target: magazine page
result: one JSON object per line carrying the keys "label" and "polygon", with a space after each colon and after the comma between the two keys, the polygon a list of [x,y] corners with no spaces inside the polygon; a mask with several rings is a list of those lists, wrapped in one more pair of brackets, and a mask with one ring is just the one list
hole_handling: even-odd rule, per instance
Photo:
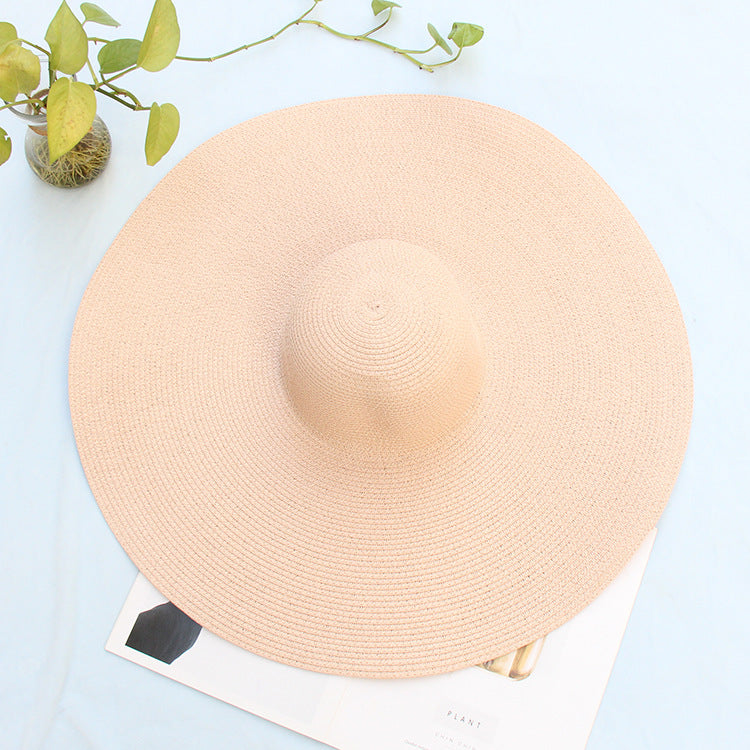
{"label": "magazine page", "polygon": [[585,747],[635,599],[656,534],[654,529],[621,574],[589,607],[531,649],[533,672],[524,679],[510,679],[520,653],[496,661],[490,669],[479,666],[435,677],[397,680],[358,679],[320,674],[279,664],[238,648],[200,627],[168,601],[139,573],[105,647],[111,652],[259,716],[342,750],[409,750],[494,750],[498,748],[581,750]]}
{"label": "magazine page", "polygon": [[[167,605],[167,600],[139,573],[107,642],[106,649],[131,661],[235,706],[298,732],[317,739],[330,736],[332,721],[347,685],[343,678],[332,677],[280,664],[258,656],[238,647],[199,627],[198,637],[174,647],[179,638],[173,623],[168,623],[172,631],[164,638],[159,631],[161,625],[153,619],[161,613],[156,608]],[[145,633],[139,633],[138,619],[145,620]],[[141,643],[133,643],[133,633],[140,634]]]}
{"label": "magazine page", "polygon": [[376,750],[384,748],[415,748],[419,750],[492,750],[503,748],[526,750],[582,750],[586,744],[619,648],[656,535],[654,529],[619,577],[584,611],[545,638],[532,674],[526,679],[516,681],[479,667],[441,676],[408,680],[351,680],[337,717],[331,745],[347,750]]}

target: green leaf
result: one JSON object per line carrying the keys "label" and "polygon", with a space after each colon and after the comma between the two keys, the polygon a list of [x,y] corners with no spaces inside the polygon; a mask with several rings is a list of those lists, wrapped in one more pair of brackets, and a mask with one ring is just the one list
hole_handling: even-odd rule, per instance
{"label": "green leaf", "polygon": [[38,86],[40,78],[40,60],[36,55],[19,45],[7,44],[0,55],[0,98],[10,102],[16,99],[19,92],[29,94]]}
{"label": "green leaf", "polygon": [[176,55],[180,39],[180,32],[175,9],[171,0],[155,0],[153,8],[138,56],[137,63],[141,68],[151,72],[155,72],[161,70],[169,65]]}
{"label": "green leaf", "polygon": [[80,22],[73,14],[67,3],[63,1],[48,27],[45,38],[51,48],[50,64],[53,69],[71,75],[77,73],[84,65],[88,57],[88,41],[84,30]]}
{"label": "green leaf", "polygon": [[96,113],[96,98],[91,86],[81,82],[76,82],[69,78],[60,78],[53,83],[50,89],[47,102],[47,124],[50,162],[53,162],[73,148],[86,134],[90,129]]}
{"label": "green leaf", "polygon": [[12,41],[18,38],[16,27],[12,24],[7,22],[0,22],[0,44],[4,44],[10,41]]}
{"label": "green leaf", "polygon": [[153,103],[150,111],[145,146],[147,164],[151,166],[156,164],[169,150],[173,144],[178,134],[180,121],[179,113],[175,106],[168,103],[161,105]]}
{"label": "green leaf", "polygon": [[383,11],[389,8],[401,7],[398,3],[387,0],[372,0],[371,6],[374,15],[377,16]]}
{"label": "green leaf", "polygon": [[110,74],[127,68],[136,64],[141,44],[140,40],[132,39],[120,39],[105,44],[98,53],[98,61],[101,74]]}
{"label": "green leaf", "polygon": [[0,128],[0,165],[4,164],[10,157],[12,150],[12,143],[7,133],[4,129]]}
{"label": "green leaf", "polygon": [[0,22],[0,53],[2,52],[6,45],[18,39],[18,35],[15,26],[7,22]]}
{"label": "green leaf", "polygon": [[432,24],[428,22],[427,28],[429,33],[432,38],[448,55],[452,55],[452,49],[446,41]]}
{"label": "green leaf", "polygon": [[448,37],[451,40],[460,48],[471,46],[480,41],[484,33],[484,29],[480,26],[473,24],[461,22],[455,22]]}
{"label": "green leaf", "polygon": [[116,20],[100,7],[93,3],[83,2],[80,7],[85,17],[85,21],[97,23],[101,25],[113,27],[118,27],[121,25]]}

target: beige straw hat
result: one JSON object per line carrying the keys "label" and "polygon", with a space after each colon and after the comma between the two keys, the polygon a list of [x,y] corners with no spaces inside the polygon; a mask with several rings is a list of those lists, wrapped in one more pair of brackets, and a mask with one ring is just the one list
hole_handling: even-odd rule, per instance
{"label": "beige straw hat", "polygon": [[295,107],[253,119],[216,136],[181,161],[139,206],[101,262],[83,298],[73,332],[70,356],[70,405],[79,451],[92,491],[115,535],[141,571],[177,606],[215,634],[265,657],[312,670],[357,676],[404,677],[449,671],[495,658],[558,627],[592,601],[620,571],[661,515],[678,473],[690,428],[692,385],[688,343],[678,304],[662,265],[632,216],[592,168],[551,134],[517,115],[486,104],[440,96],[401,95],[345,99]]}

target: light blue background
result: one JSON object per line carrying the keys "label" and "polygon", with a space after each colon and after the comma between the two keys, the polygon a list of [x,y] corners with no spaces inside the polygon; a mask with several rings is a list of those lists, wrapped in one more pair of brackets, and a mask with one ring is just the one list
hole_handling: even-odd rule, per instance
{"label": "light blue background", "polygon": [[[105,100],[99,107],[115,138],[112,163],[100,180],[80,191],[64,192],[43,185],[28,170],[21,151],[24,126],[4,112],[0,123],[15,139],[15,154],[0,170],[0,355],[2,359],[0,482],[0,746],[12,748],[202,748],[303,750],[317,744],[104,653],[103,644],[136,571],[101,518],[82,473],[69,424],[66,385],[67,347],[76,308],[89,277],[115,235],[142,198],[178,160],[211,135],[254,115],[301,102],[352,95],[393,92],[443,93],[482,100],[511,109],[539,123],[568,143],[602,174],[640,221],[671,277],[685,315],[693,352],[696,395],[693,430],[684,466],[667,511],[624,642],[589,743],[589,749],[746,747],[750,729],[748,695],[749,458],[750,199],[750,5],[728,0],[633,0],[629,2],[526,0],[407,0],[387,36],[413,47],[424,39],[427,20],[446,32],[454,19],[484,24],[487,37],[458,63],[430,76],[383,50],[334,39],[312,28],[294,29],[276,42],[216,64],[176,63],[161,74],[134,74],[131,87],[146,101],[175,102],[182,115],[182,131],[174,150],[155,168],[146,168],[141,148],[147,118]],[[269,33],[306,7],[302,1],[218,0],[212,3],[178,1],[183,54],[216,53]],[[26,38],[41,39],[58,0],[3,3],[2,20],[12,20]],[[371,19],[367,0],[325,0],[316,13],[344,29],[366,29]],[[111,0],[106,7],[123,22],[123,36],[142,34],[151,0]]]}

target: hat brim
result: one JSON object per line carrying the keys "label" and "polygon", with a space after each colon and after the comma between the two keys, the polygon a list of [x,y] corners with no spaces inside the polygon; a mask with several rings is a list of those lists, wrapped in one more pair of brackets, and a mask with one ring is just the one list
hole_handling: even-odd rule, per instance
{"label": "hat brim", "polygon": [[[665,271],[637,223],[608,186],[582,159],[544,129],[497,107],[449,97],[406,95],[346,99],[300,106],[256,118],[216,136],[186,157],[141,204],[108,250],[85,294],[75,323],[70,352],[70,406],[80,457],[95,498],[120,543],[146,577],[193,620],[226,639],[270,659],[317,671],[367,677],[405,677],[450,671],[489,660],[546,634],[579,612],[614,579],[656,523],[668,499],[686,448],[692,405],[692,380],[687,337],[678,304]],[[279,362],[280,339],[294,294],[321,258],[354,242],[386,237],[425,247],[446,262],[464,290],[487,349],[486,381],[472,418],[455,433],[429,451],[386,457],[329,445],[299,420],[285,393]]]}

